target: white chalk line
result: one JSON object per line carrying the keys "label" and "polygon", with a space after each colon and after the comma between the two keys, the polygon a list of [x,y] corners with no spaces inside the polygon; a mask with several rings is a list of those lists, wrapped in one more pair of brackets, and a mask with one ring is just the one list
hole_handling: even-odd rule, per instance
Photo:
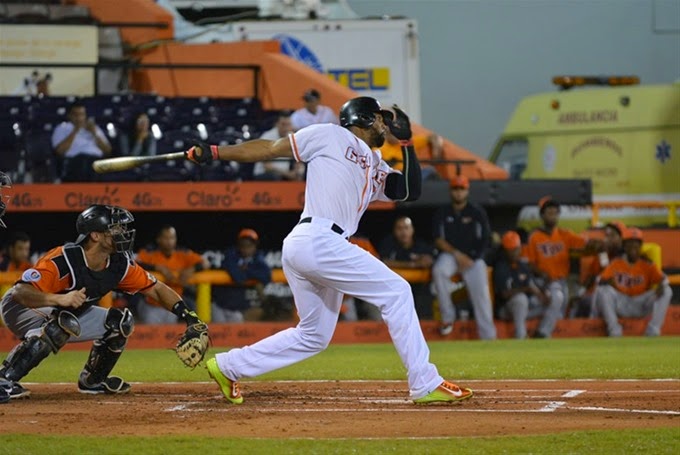
{"label": "white chalk line", "polygon": [[566,398],[572,398],[577,396],[587,391],[585,390],[570,390],[562,395],[561,397]]}
{"label": "white chalk line", "polygon": [[680,415],[680,412],[676,411],[664,410],[650,410],[630,409],[616,408],[594,407],[589,406],[583,407],[576,407],[566,406],[565,410],[566,409],[582,411],[596,411],[611,412],[634,413],[652,414],[673,415]]}
{"label": "white chalk line", "polygon": [[[433,412],[474,412],[539,413],[554,412],[558,409],[564,409],[586,411],[612,412],[675,415],[680,415],[679,411],[661,410],[648,410],[596,407],[588,407],[566,406],[566,401],[550,401],[533,400],[529,401],[504,401],[504,404],[526,404],[547,403],[539,409],[476,409],[449,407],[443,408],[429,406],[425,408],[421,407],[400,409],[384,408],[353,409],[333,408],[310,409],[306,408],[285,409],[277,408],[257,408],[256,412]],[[576,389],[565,391],[561,389],[495,389],[475,389],[479,392],[492,392],[500,395],[509,392],[564,392],[561,397],[566,398],[573,398],[586,392],[590,394],[615,393],[657,393],[670,392],[666,390],[646,390],[624,391],[590,390]],[[392,399],[364,397],[325,397],[320,401],[349,401],[376,404],[410,404],[412,400],[399,398]],[[399,380],[350,380],[346,381],[330,380],[286,380],[284,381],[268,381],[272,383],[298,384],[311,383],[372,383],[376,382],[391,383],[405,383]],[[188,402],[163,410],[167,412],[214,412],[220,409],[189,408],[203,402]],[[577,382],[602,381],[597,379],[582,379],[560,380],[547,379],[527,380],[482,380],[470,382],[491,382],[495,383],[512,382],[555,382],[560,381]],[[191,382],[172,382],[135,382],[131,384],[146,385],[168,385],[213,384],[213,381]],[[680,380],[672,378],[661,378],[657,379],[613,379],[608,382],[680,382]],[[24,383],[28,385],[73,386],[71,382],[60,382],[58,383]],[[384,389],[351,389],[355,392],[384,392]],[[520,395],[519,398],[550,398],[550,395]],[[131,401],[118,401],[102,402],[107,404],[128,405]],[[497,400],[499,396],[487,397],[476,395],[475,400],[492,399]],[[149,394],[148,396],[156,396],[165,397],[165,394]],[[175,397],[194,397],[192,395],[183,394]],[[282,400],[280,404],[287,404],[291,401]],[[516,398],[507,394],[504,398]],[[215,397],[221,399],[220,395]]]}
{"label": "white chalk line", "polygon": [[288,408],[284,410],[279,407],[249,409],[239,406],[234,406],[215,408],[191,408],[189,404],[172,407],[162,410],[166,412],[181,412],[190,413],[215,412],[232,413],[237,412],[280,413],[353,413],[366,413],[385,412],[390,413],[449,412],[486,413],[550,413],[558,409],[581,411],[612,412],[638,414],[680,415],[678,411],[626,409],[597,407],[577,407],[563,406],[564,402],[552,402],[552,404],[538,409],[475,409],[460,407],[453,405],[445,405],[415,406],[411,408],[362,408],[358,409],[344,408]]}

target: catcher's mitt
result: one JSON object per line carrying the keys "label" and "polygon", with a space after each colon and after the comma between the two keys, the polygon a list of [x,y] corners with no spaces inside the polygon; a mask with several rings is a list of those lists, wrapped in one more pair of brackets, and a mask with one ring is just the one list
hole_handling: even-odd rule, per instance
{"label": "catcher's mitt", "polygon": [[176,353],[180,360],[187,366],[193,369],[202,361],[207,351],[209,343],[208,326],[204,323],[196,323],[187,326],[186,330],[179,340],[176,347]]}

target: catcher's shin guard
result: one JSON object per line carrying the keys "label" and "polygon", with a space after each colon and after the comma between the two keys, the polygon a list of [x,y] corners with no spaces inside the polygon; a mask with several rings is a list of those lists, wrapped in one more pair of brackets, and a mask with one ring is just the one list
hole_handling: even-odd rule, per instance
{"label": "catcher's shin guard", "polygon": [[57,353],[66,343],[71,336],[78,337],[81,329],[77,318],[68,311],[60,311],[52,316],[42,328],[40,335],[28,335],[24,341],[14,348],[3,362],[0,372],[1,376],[11,381],[18,381],[25,376],[52,352]]}
{"label": "catcher's shin guard", "polygon": [[108,310],[105,325],[107,330],[103,338],[94,342],[87,361],[80,375],[79,381],[83,383],[87,386],[98,384],[105,380],[113,369],[124,349],[127,342],[127,339],[134,329],[134,321],[132,315],[128,309],[122,310],[112,308]]}

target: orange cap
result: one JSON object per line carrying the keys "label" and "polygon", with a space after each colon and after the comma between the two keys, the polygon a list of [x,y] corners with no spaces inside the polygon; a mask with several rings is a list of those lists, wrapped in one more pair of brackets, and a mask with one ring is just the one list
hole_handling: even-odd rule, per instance
{"label": "orange cap", "polygon": [[550,206],[556,207],[558,208],[560,207],[559,203],[552,198],[552,196],[548,195],[549,196],[545,196],[538,201],[539,212],[542,214],[545,209]]}
{"label": "orange cap", "polygon": [[239,232],[238,236],[238,240],[239,239],[245,238],[250,239],[256,242],[260,239],[256,231],[252,229],[243,229]]}
{"label": "orange cap", "polygon": [[623,235],[623,240],[638,240],[642,242],[643,240],[643,235],[641,230],[637,228],[633,227],[626,229],[625,233]]}
{"label": "orange cap", "polygon": [[617,231],[621,237],[622,236],[626,233],[627,228],[624,223],[620,221],[611,221],[606,224],[605,227],[609,227]]}
{"label": "orange cap", "polygon": [[457,175],[450,180],[450,188],[461,188],[468,189],[469,187],[469,180],[466,176],[462,175]]}
{"label": "orange cap", "polygon": [[518,233],[514,231],[507,231],[502,237],[501,242],[504,249],[509,250],[515,249],[521,247],[521,241],[520,237]]}

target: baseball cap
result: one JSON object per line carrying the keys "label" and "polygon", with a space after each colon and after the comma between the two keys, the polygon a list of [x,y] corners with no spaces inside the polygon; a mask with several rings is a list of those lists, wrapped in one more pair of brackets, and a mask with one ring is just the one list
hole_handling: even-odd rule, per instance
{"label": "baseball cap", "polygon": [[551,197],[553,196],[544,196],[544,197],[540,199],[538,203],[539,211],[541,214],[549,207],[555,207],[560,208],[560,204]]}
{"label": "baseball cap", "polygon": [[319,100],[321,96],[319,92],[315,89],[308,89],[303,95],[303,100],[307,101],[318,100]]}
{"label": "baseball cap", "polygon": [[450,188],[461,188],[468,189],[469,187],[469,180],[466,176],[462,175],[457,175],[450,180]]}
{"label": "baseball cap", "polygon": [[605,228],[608,227],[618,232],[619,236],[623,236],[627,229],[627,228],[623,222],[619,221],[612,221],[605,224]]}
{"label": "baseball cap", "polygon": [[520,237],[518,233],[514,231],[507,231],[502,237],[501,242],[504,249],[508,250],[512,250],[521,247],[521,241]]}
{"label": "baseball cap", "polygon": [[625,230],[623,236],[623,240],[639,240],[641,243],[643,240],[643,235],[641,230],[637,228],[633,227],[632,227]]}
{"label": "baseball cap", "polygon": [[255,242],[258,242],[259,238],[259,237],[256,231],[252,229],[243,229],[239,232],[238,236],[238,240],[244,238],[249,239]]}

